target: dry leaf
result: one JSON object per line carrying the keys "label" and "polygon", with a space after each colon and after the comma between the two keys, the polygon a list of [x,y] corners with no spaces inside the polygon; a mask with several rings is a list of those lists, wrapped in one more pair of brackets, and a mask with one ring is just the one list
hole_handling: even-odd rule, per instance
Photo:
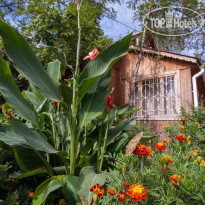
{"label": "dry leaf", "polygon": [[140,133],[136,135],[133,139],[130,140],[126,147],[125,153],[126,151],[126,156],[128,156],[132,153],[139,142],[143,135],[143,132],[140,132]]}

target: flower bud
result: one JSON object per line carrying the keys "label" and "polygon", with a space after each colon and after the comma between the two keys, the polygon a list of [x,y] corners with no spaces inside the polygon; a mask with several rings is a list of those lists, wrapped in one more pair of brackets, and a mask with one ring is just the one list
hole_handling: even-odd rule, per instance
{"label": "flower bud", "polygon": [[99,198],[98,199],[97,194],[93,194],[93,201],[96,202],[100,199]]}
{"label": "flower bud", "polygon": [[195,161],[196,163],[200,164],[200,163],[202,160],[203,159],[199,156],[198,156]]}

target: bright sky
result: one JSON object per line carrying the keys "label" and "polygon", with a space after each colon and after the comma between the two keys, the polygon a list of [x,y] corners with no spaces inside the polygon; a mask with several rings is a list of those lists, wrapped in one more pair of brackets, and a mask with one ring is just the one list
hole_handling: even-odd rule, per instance
{"label": "bright sky", "polygon": [[[100,24],[102,28],[104,31],[105,35],[107,35],[115,40],[119,39],[119,38],[124,36],[133,31],[133,30],[134,29],[138,29],[134,27],[136,27],[136,23],[137,22],[133,23],[133,11],[130,9],[128,9],[126,4],[124,3],[120,4],[122,5],[116,4],[109,4],[109,7],[112,7],[117,13],[117,15],[116,20],[128,26],[127,27],[117,22],[107,18],[108,17],[105,17],[101,20]],[[132,27],[130,28],[127,28],[129,27]]]}

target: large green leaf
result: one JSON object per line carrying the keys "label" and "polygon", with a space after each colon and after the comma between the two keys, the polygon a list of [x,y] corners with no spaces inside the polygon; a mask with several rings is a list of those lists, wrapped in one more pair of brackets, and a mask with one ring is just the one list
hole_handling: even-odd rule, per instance
{"label": "large green leaf", "polygon": [[35,93],[30,91],[25,91],[25,94],[27,98],[30,102],[31,103],[32,103],[35,109],[36,111],[41,104],[42,104],[43,100],[37,97]]}
{"label": "large green leaf", "polygon": [[66,199],[69,204],[74,205],[81,201],[80,198],[77,193],[75,187],[77,183],[78,178],[74,176],[56,176],[47,180],[40,185],[39,185],[34,194],[33,203],[33,205],[40,205],[45,204],[46,199],[49,194],[54,191],[60,188],[62,188],[63,193]]}
{"label": "large green leaf", "polygon": [[50,166],[38,151],[32,149],[32,146],[28,143],[24,137],[17,134],[13,131],[10,125],[4,124],[0,124],[0,141],[2,141],[5,143],[14,147],[14,151],[16,160],[21,170],[25,171],[25,172],[44,167],[46,167],[51,174],[52,170]]}
{"label": "large green leaf", "polygon": [[51,78],[45,70],[41,64],[39,60],[26,40],[13,28],[2,20],[0,20],[0,35],[1,35],[6,52],[13,64],[16,69],[29,80],[36,89],[42,94],[48,98],[60,101],[61,99],[61,88],[60,84]]}
{"label": "large green leaf", "polygon": [[28,149],[20,146],[14,146],[14,148],[13,149],[16,161],[18,164],[21,170],[25,171],[23,172],[28,172],[40,169],[47,169],[49,174],[52,175],[52,168],[48,163],[44,157],[37,151],[32,149],[31,147],[29,148]]}
{"label": "large green leaf", "polygon": [[71,105],[72,101],[72,99],[73,93],[72,88],[71,88],[65,84],[62,84],[62,91],[63,101],[65,102],[69,105]]}
{"label": "large green leaf", "polygon": [[99,78],[97,80],[90,90],[89,90],[85,96],[82,101],[81,106],[78,112],[79,125],[80,129],[87,124],[91,122],[90,121],[98,116],[102,111],[105,107],[107,96],[107,89],[109,84],[110,78],[110,69]]}
{"label": "large green leaf", "polygon": [[83,168],[80,173],[80,176],[77,188],[78,190],[78,194],[82,197],[85,202],[89,203],[91,201],[93,193],[91,191],[90,193],[90,188],[97,183],[99,183],[101,186],[104,185],[105,181],[106,181],[106,177],[105,173],[97,174],[96,175],[94,167],[90,166]]}
{"label": "large green leaf", "polygon": [[60,70],[61,66],[61,62],[59,61],[54,61],[56,62],[52,62],[48,63],[47,70],[48,74],[55,80],[59,81],[60,79],[61,74]]}
{"label": "large green leaf", "polygon": [[47,47],[52,50],[57,57],[60,62],[65,66],[68,66],[65,53],[60,49],[53,47]]}
{"label": "large green leaf", "polygon": [[18,135],[12,130],[11,126],[10,126],[6,124],[0,124],[0,141],[2,141],[7,144],[13,146],[18,146],[26,148],[31,148],[29,144],[27,142],[23,136]]}
{"label": "large green leaf", "polygon": [[46,174],[47,176],[48,172],[47,169],[43,168],[45,169],[40,168],[42,169],[38,169],[31,171],[25,173],[21,171],[17,172],[14,172],[13,177],[18,178],[16,179],[21,179],[37,175],[42,175]]}
{"label": "large green leaf", "polygon": [[124,120],[117,125],[116,127],[112,128],[108,131],[108,138],[106,144],[108,145],[118,136],[124,131],[128,132],[134,129],[134,128],[136,124],[136,119],[134,118],[130,119],[128,119]]}
{"label": "large green leaf", "polygon": [[14,112],[20,116],[21,117],[31,122],[37,126],[39,126],[38,121],[38,117],[36,111],[35,111],[33,106],[22,96],[15,82],[10,70],[9,66],[6,61],[1,58],[0,59],[0,89],[2,93],[6,99],[9,105],[13,108]]}
{"label": "large green leaf", "polygon": [[57,153],[58,151],[49,144],[36,130],[31,130],[25,125],[19,121],[12,121],[10,122],[11,126],[16,134],[20,136],[23,136],[29,145],[35,150],[43,151],[47,153]]}
{"label": "large green leaf", "polygon": [[114,142],[109,145],[108,144],[107,151],[107,152],[111,153],[116,152],[116,153],[120,152],[127,143],[129,141],[129,137],[127,133],[123,133],[117,137],[117,141]]}
{"label": "large green leaf", "polygon": [[127,53],[129,46],[130,41],[132,37],[132,33],[122,39],[118,41],[106,49],[97,56],[91,61],[87,64],[84,70],[80,76],[79,82],[80,82],[79,88],[78,95],[80,101],[83,97],[92,86],[99,77],[100,76],[107,71],[109,67],[110,67],[118,60]]}

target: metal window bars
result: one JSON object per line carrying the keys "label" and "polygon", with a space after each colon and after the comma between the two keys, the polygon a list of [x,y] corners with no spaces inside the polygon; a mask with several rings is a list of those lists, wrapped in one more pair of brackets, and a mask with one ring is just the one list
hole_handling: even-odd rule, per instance
{"label": "metal window bars", "polygon": [[168,115],[172,116],[176,114],[177,106],[176,108],[177,103],[177,99],[176,88],[175,83],[176,85],[176,80],[175,75],[169,75],[171,76],[158,77],[150,79],[145,79],[137,82],[135,88],[135,107],[139,107],[143,108],[137,113],[137,115],[142,117],[157,116],[161,116]]}

